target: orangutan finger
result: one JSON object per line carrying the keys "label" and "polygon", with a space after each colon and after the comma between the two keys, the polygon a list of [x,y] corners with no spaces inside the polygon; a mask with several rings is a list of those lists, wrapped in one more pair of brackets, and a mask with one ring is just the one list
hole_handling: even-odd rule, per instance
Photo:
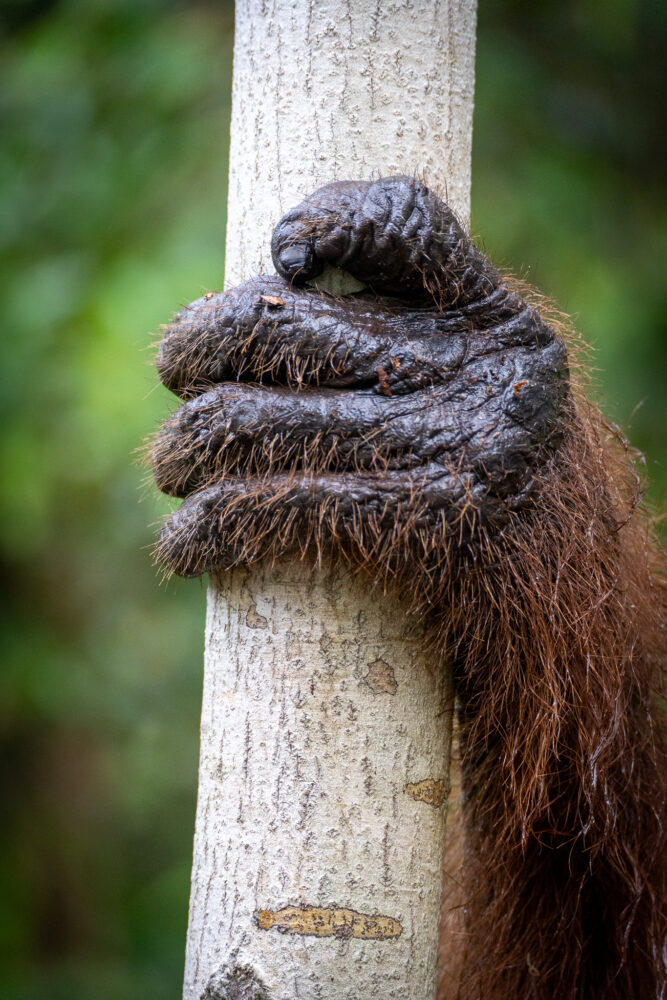
{"label": "orangutan finger", "polygon": [[153,449],[153,471],[160,490],[175,496],[186,496],[206,482],[232,475],[250,475],[308,467],[310,471],[413,467],[445,450],[450,452],[470,441],[484,420],[498,422],[491,410],[498,408],[498,396],[485,397],[486,414],[475,408],[471,414],[451,405],[457,391],[455,385],[404,396],[381,396],[370,390],[349,391],[328,389],[306,390],[298,394],[283,388],[266,389],[227,383],[187,402],[162,425]]}
{"label": "orangutan finger", "polygon": [[438,525],[452,519],[456,506],[466,489],[466,482],[434,466],[418,471],[399,471],[377,474],[278,475],[244,480],[229,479],[192,494],[164,524],[156,548],[156,558],[167,570],[181,576],[195,576],[263,558],[277,556],[295,549],[305,552],[310,544],[321,545],[329,539],[370,549],[374,542],[404,536],[411,539],[424,530],[430,539]]}
{"label": "orangutan finger", "polygon": [[450,208],[421,182],[411,177],[399,175],[370,182],[355,181],[335,182],[319,189],[280,220],[273,233],[272,254],[276,270],[287,280],[301,285],[320,274],[325,264],[343,268],[378,292],[414,300],[431,299],[444,308],[461,305],[485,297],[502,283],[501,275],[470,241]]}
{"label": "orangutan finger", "polygon": [[371,294],[336,298],[309,290],[290,289],[281,278],[258,277],[226,293],[210,294],[183,309],[167,328],[157,358],[158,373],[166,387],[186,398],[223,381],[275,382],[295,386],[324,383],[335,386],[369,385],[384,392],[387,384],[402,392],[441,380],[442,373],[458,366],[466,351],[466,336],[471,325],[464,318],[450,323],[432,312],[409,309],[401,302],[376,299]]}

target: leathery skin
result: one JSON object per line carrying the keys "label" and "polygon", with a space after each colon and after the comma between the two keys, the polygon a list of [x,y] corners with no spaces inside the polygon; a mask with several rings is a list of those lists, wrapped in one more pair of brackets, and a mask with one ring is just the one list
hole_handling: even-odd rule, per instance
{"label": "leathery skin", "polygon": [[[304,520],[330,524],[332,536],[347,537],[365,523],[386,532],[401,518],[419,530],[458,531],[463,538],[476,523],[495,530],[530,497],[534,470],[556,446],[569,390],[566,348],[536,311],[509,287],[464,232],[447,206],[414,178],[392,177],[372,182],[339,182],[321,189],[279,221],[272,238],[272,252],[278,275],[257,277],[228,292],[208,294],[181,311],[167,329],[159,350],[158,371],[164,384],[187,401],[162,427],[154,448],[154,472],[161,490],[187,499],[163,528],[158,555],[169,570],[193,576],[265,554],[268,523],[287,513],[293,533]],[[343,267],[368,286],[362,293],[337,298],[307,285],[327,264]],[[253,542],[253,521],[262,527],[265,543]]]}

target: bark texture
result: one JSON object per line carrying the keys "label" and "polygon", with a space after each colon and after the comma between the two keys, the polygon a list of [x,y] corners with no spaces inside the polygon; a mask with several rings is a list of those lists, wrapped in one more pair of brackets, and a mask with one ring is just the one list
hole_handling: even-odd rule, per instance
{"label": "bark texture", "polygon": [[393,600],[352,585],[343,574],[295,569],[287,564],[251,574],[240,570],[223,578],[209,606],[200,781],[186,995],[197,998],[220,967],[251,967],[273,1000],[302,998],[433,997],[440,900],[444,811],[452,699],[447,675],[428,666],[419,629],[407,636],[402,609]]}
{"label": "bark texture", "polygon": [[[244,997],[265,1000],[353,1000],[434,997],[451,714],[451,688],[396,601],[326,565],[318,569],[288,563],[234,571],[212,582],[209,590],[200,772],[184,994],[185,1000]],[[272,273],[270,235],[278,218],[312,189],[331,180],[405,172],[422,174],[442,190],[465,223],[468,216],[474,68],[475,4],[466,0],[371,3],[238,0],[237,10],[226,270],[227,288],[257,273]]]}
{"label": "bark texture", "polygon": [[256,274],[273,272],[270,244],[272,230],[280,217],[314,189],[330,181],[405,173],[425,176],[430,186],[439,188],[464,223],[469,217],[476,13],[475,0],[372,0],[364,4],[347,0],[237,0],[225,282],[229,287]]}

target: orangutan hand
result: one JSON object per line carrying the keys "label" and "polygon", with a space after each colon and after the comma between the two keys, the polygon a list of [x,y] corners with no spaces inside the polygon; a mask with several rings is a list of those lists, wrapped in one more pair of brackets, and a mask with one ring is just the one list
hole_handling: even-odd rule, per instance
{"label": "orangutan hand", "polygon": [[[272,253],[278,276],[259,276],[226,293],[207,294],[176,315],[160,346],[157,365],[163,383],[186,401],[161,428],[153,452],[155,477],[162,491],[186,500],[164,524],[156,551],[168,570],[188,577],[292,549],[335,544],[386,563],[415,558],[427,563],[446,544],[469,545],[476,532],[500,530],[509,516],[530,502],[532,478],[557,446],[569,393],[566,349],[540,315],[505,283],[503,277],[468,239],[448,206],[416,179],[399,175],[370,182],[341,182],[325,186],[281,219],[272,236]],[[362,293],[337,297],[307,286],[327,263],[345,269],[368,286]]]}

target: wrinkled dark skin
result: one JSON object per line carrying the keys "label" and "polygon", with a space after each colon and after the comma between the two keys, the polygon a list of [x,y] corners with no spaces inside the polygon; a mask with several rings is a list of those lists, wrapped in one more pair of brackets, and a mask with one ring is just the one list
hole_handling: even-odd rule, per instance
{"label": "wrinkled dark skin", "polygon": [[[532,476],[556,446],[568,393],[566,348],[531,307],[505,285],[501,275],[469,240],[448,207],[417,180],[401,176],[370,182],[342,182],[325,186],[281,219],[272,236],[272,255],[278,275],[257,277],[228,292],[205,296],[179,312],[168,329],[159,350],[158,371],[164,384],[187,401],[164,425],[154,450],[155,475],[161,490],[186,500],[164,527],[157,553],[169,570],[194,576],[276,551],[252,542],[255,512],[279,521],[282,509],[296,532],[300,520],[333,510],[332,533],[351,535],[370,518],[376,531],[389,531],[403,517],[421,531],[443,524],[467,534],[474,525],[496,530],[530,499]],[[362,293],[337,298],[307,286],[327,264],[343,268],[368,286]]]}

